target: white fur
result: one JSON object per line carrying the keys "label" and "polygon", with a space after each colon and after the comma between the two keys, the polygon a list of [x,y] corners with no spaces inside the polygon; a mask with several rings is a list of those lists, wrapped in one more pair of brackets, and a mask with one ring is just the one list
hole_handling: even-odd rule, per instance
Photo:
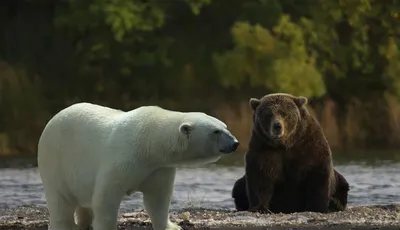
{"label": "white fur", "polygon": [[[38,146],[38,166],[41,178],[44,186],[45,196],[50,215],[49,230],[67,230],[79,228],[86,229],[92,224],[94,230],[109,230],[116,229],[118,209],[124,195],[138,191],[143,192],[145,208],[150,217],[155,230],[168,229],[181,229],[179,226],[169,221],[169,207],[173,189],[175,174],[175,167],[185,164],[203,164],[217,161],[223,155],[219,150],[238,140],[232,136],[223,122],[206,114],[197,112],[185,113],[166,110],[156,106],[145,106],[126,112],[88,103],[77,103],[59,112],[47,124],[40,138]],[[220,130],[218,134],[212,133],[216,130]],[[74,213],[76,218],[76,224],[74,220]]]}

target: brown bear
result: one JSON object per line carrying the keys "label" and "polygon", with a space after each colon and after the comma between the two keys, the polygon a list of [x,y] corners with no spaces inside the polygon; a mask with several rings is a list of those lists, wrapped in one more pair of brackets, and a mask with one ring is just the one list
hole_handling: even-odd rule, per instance
{"label": "brown bear", "polygon": [[[329,212],[339,211],[343,211],[347,205],[347,201],[349,188],[349,185],[344,176],[335,170],[334,171],[335,175],[336,189],[332,196],[330,197],[329,206]],[[237,211],[245,211],[249,209],[249,203],[247,194],[246,181],[245,175],[235,182],[234,187],[232,191],[232,198],[234,198],[235,207]]]}
{"label": "brown bear", "polygon": [[349,185],[344,177],[334,169],[332,161],[331,150],[319,122],[306,110],[307,98],[301,96],[297,97],[289,94],[277,93],[279,94],[269,94],[259,99],[251,98],[249,103],[253,111],[253,125],[251,137],[245,157],[245,175],[235,183],[232,193],[237,210],[257,211],[263,213],[288,213],[308,211],[325,213],[331,211],[337,211],[344,210],[347,204],[347,197],[349,189]]}

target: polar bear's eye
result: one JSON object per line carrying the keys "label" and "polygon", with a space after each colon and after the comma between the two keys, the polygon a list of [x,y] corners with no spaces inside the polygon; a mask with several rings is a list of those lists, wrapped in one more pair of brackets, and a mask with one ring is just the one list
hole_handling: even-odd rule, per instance
{"label": "polar bear's eye", "polygon": [[218,130],[214,130],[213,132],[214,134],[218,134],[222,131]]}

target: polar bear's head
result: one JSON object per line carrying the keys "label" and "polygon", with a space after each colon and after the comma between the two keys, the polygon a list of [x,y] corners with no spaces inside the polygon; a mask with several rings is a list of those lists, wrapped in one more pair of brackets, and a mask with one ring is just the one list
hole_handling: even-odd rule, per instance
{"label": "polar bear's head", "polygon": [[216,118],[203,113],[194,112],[186,114],[179,125],[179,133],[180,137],[179,140],[180,144],[183,148],[182,154],[180,157],[182,163],[186,164],[209,163],[217,161],[222,155],[233,153],[239,147],[239,141],[231,133],[227,128],[226,124]]}

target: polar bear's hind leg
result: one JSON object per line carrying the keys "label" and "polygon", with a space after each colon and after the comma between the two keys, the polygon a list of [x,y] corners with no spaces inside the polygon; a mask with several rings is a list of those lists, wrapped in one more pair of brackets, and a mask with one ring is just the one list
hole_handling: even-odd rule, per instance
{"label": "polar bear's hind leg", "polygon": [[75,204],[65,199],[61,194],[55,193],[51,193],[47,192],[46,197],[46,201],[49,213],[50,219],[48,230],[68,230],[77,229],[77,226],[75,225],[74,218]]}
{"label": "polar bear's hind leg", "polygon": [[88,208],[85,208],[78,206],[75,211],[76,224],[78,225],[79,229],[86,230],[90,230],[91,228],[93,218],[93,214],[92,209]]}

